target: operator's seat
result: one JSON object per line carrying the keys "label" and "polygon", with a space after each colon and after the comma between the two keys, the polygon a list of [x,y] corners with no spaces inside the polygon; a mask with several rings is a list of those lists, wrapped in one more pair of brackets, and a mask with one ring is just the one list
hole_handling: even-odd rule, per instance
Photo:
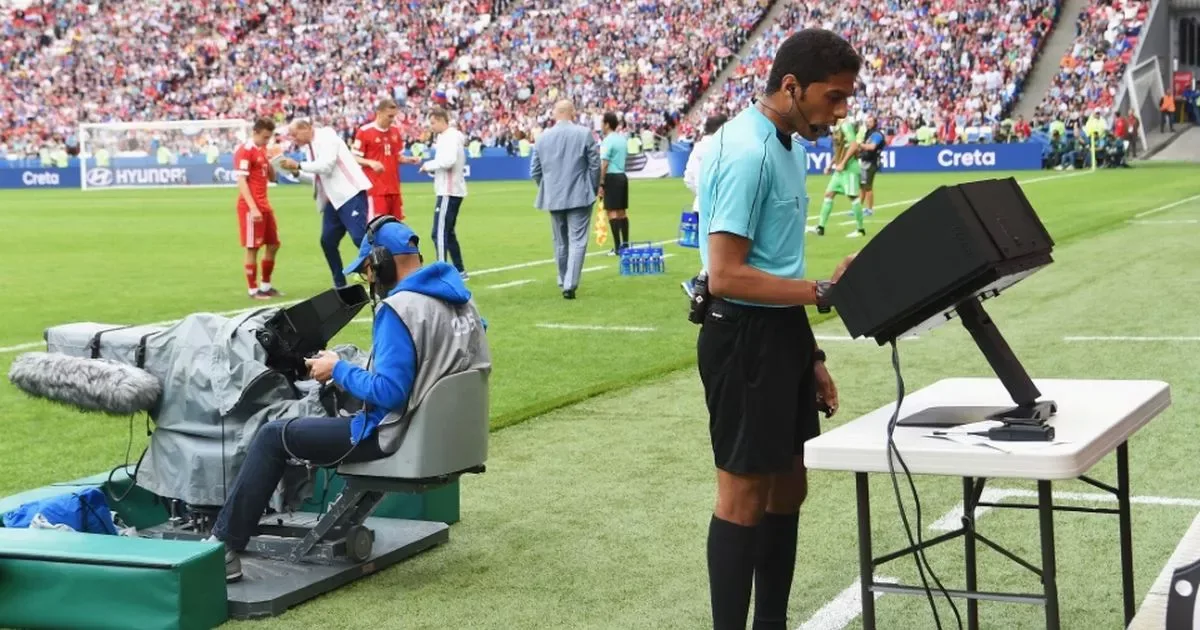
{"label": "operator's seat", "polygon": [[[346,486],[312,528],[305,527],[302,540],[279,549],[267,544],[254,547],[254,551],[296,563],[308,558],[327,559],[344,556],[354,562],[364,562],[373,557],[383,566],[448,539],[448,524],[387,519],[368,527],[367,520],[387,493],[418,493],[452,483],[465,473],[484,473],[489,433],[488,372],[472,370],[443,377],[435,383],[407,424],[401,427],[400,445],[395,452],[381,459],[360,463],[341,463],[337,469]],[[376,535],[372,527],[389,530],[383,556],[372,556]],[[294,538],[296,528],[260,524],[259,532]]]}
{"label": "operator's seat", "polygon": [[480,370],[472,370],[445,376],[435,383],[407,425],[401,428],[402,434],[399,448],[389,456],[368,462],[340,464],[337,470],[351,484],[355,478],[387,479],[422,485],[449,482],[463,474],[483,472],[487,454],[489,431],[489,407],[488,374]]}

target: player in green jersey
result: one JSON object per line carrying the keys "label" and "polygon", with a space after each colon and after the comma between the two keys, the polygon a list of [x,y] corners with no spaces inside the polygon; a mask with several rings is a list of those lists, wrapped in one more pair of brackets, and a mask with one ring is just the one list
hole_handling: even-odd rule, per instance
{"label": "player in green jersey", "polygon": [[830,165],[825,168],[825,174],[833,173],[826,190],[818,224],[808,230],[823,236],[832,210],[835,196],[840,193],[852,199],[852,209],[858,228],[846,236],[854,238],[866,235],[860,198],[860,165],[858,155],[858,128],[849,117],[839,122],[832,134],[834,152]]}

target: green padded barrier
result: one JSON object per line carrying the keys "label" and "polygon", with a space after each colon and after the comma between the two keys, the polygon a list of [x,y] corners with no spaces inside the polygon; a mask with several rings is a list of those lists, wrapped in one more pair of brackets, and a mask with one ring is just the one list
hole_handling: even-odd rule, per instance
{"label": "green padded barrier", "polygon": [[212,543],[172,541],[45,530],[0,528],[0,609],[0,626],[35,628],[110,628],[124,630],[159,629],[209,629],[229,619],[222,547]]}
{"label": "green padded barrier", "polygon": [[[11,496],[0,498],[0,515],[16,508],[25,503],[92,487],[104,489],[109,508],[118,513],[126,525],[141,529],[160,524],[166,521],[168,515],[165,509],[153,494],[137,486],[126,495],[132,481],[124,469],[119,469],[111,474],[113,481],[109,482],[110,472],[106,471],[87,477],[71,481],[57,483],[30,490]],[[123,498],[119,503],[114,497]]]}
{"label": "green padded barrier", "polygon": [[[460,494],[459,479],[450,484],[418,494],[389,493],[371,515],[377,518],[391,518],[442,522],[450,525],[460,521]],[[313,496],[302,508],[303,512],[320,513],[326,511],[345,485],[343,478],[335,473],[328,474],[318,471],[315,475]],[[326,476],[331,477],[328,493],[324,489]]]}

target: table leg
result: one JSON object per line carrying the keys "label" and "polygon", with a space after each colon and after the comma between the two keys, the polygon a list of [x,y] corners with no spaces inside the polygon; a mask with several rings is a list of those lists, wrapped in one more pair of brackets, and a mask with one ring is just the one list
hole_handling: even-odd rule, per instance
{"label": "table leg", "polygon": [[1128,626],[1136,613],[1134,593],[1133,559],[1129,479],[1128,472],[1128,460],[1127,441],[1117,446],[1117,495],[1119,507],[1119,520],[1122,572],[1122,579],[1125,625]]}
{"label": "table leg", "polygon": [[873,564],[870,517],[869,486],[867,473],[856,473],[857,504],[861,601],[863,625],[863,630],[875,630],[875,620],[874,597],[872,590],[873,582]]}
{"label": "table leg", "polygon": [[1038,502],[1042,555],[1042,579],[1044,587],[1046,624],[1047,630],[1059,630],[1060,626],[1059,617],[1059,606],[1056,577],[1056,568],[1051,481],[1038,480]]}
{"label": "table leg", "polygon": [[[977,591],[977,574],[976,543],[974,531],[973,478],[963,477],[963,503],[964,509],[963,518],[965,554],[966,587],[968,591]],[[967,600],[967,617],[969,630],[979,630],[978,601],[972,598]]]}

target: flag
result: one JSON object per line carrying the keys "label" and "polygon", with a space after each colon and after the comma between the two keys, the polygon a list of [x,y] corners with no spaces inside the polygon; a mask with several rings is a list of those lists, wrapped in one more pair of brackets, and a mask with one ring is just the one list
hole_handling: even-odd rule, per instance
{"label": "flag", "polygon": [[603,245],[608,241],[607,218],[603,209],[603,204],[598,200],[596,204],[596,216],[594,230],[597,245]]}

